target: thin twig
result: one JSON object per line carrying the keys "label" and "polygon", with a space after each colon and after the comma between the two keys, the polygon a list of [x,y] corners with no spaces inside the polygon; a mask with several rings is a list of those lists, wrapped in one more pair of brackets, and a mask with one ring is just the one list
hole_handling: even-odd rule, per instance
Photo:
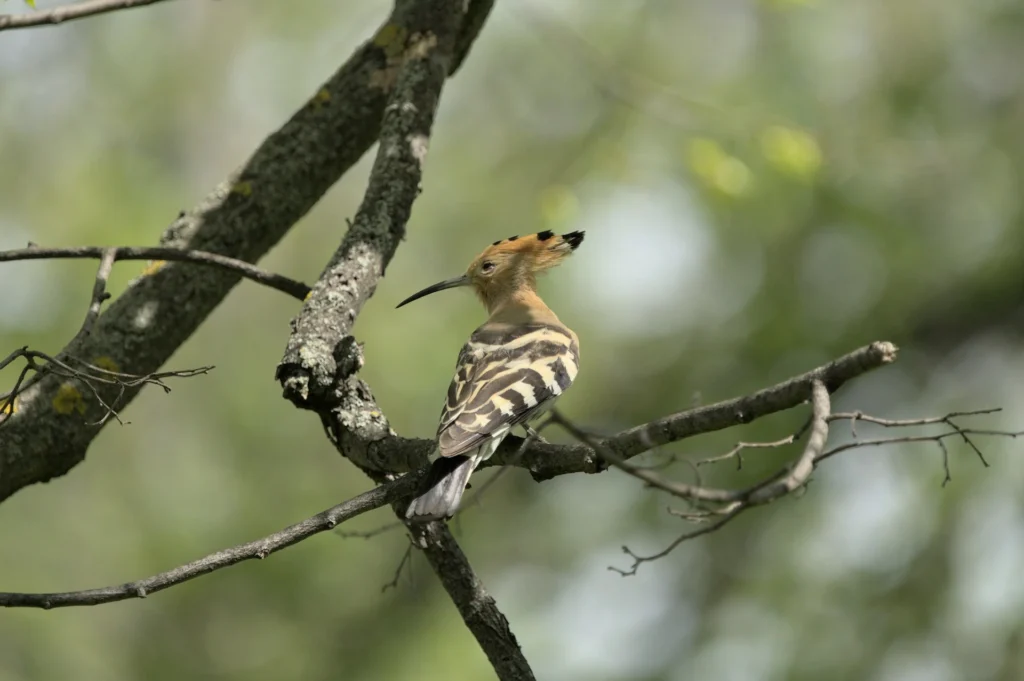
{"label": "thin twig", "polygon": [[370,490],[307,519],[266,537],[214,553],[171,570],[143,579],[115,586],[62,593],[0,593],[0,607],[34,607],[46,609],[61,607],[96,605],[134,598],[141,598],[208,573],[251,559],[261,559],[319,533],[330,530],[345,521],[385,505],[412,492],[418,476],[410,475]]}
{"label": "thin twig", "polygon": [[[299,300],[304,300],[311,288],[303,283],[276,273],[269,272],[245,261],[210,252],[162,247],[114,247],[114,260],[144,260],[186,262],[217,267],[233,272],[249,280],[285,293]],[[46,248],[34,247],[5,251],[0,251],[0,262],[45,259],[92,259],[105,257],[112,247],[89,247]]]}
{"label": "thin twig", "polygon": [[956,429],[932,435],[910,436],[883,438],[868,440],[857,440],[837,446],[825,451],[818,457],[817,461],[822,461],[848,450],[866,447],[886,446],[896,444],[930,442],[941,442],[951,437],[961,437],[965,434],[971,436],[984,436],[1007,437],[1013,439],[1024,436],[1024,431],[1011,431],[980,429]]}
{"label": "thin twig", "polygon": [[78,3],[57,7],[50,10],[12,15],[0,15],[0,31],[9,29],[35,27],[46,25],[51,25],[111,12],[154,4],[162,0],[87,0]]}
{"label": "thin twig", "polygon": [[952,412],[943,416],[912,419],[886,419],[867,414],[861,411],[851,412],[837,412],[828,417],[829,422],[841,420],[861,421],[886,427],[906,427],[941,424],[948,424],[950,419],[961,417],[970,417],[998,413],[1003,411],[1002,407],[991,408],[967,411]]}
{"label": "thin twig", "polygon": [[826,444],[828,435],[828,417],[831,409],[829,393],[823,381],[816,379],[811,382],[812,417],[810,423],[810,437],[799,459],[793,464],[767,479],[744,490],[731,490],[702,487],[668,480],[646,468],[638,467],[619,458],[604,445],[577,427],[556,411],[552,410],[552,419],[558,423],[614,466],[642,480],[651,486],[689,500],[723,504],[720,508],[690,516],[703,518],[717,515],[722,517],[712,524],[680,536],[664,550],[650,556],[640,556],[626,547],[622,549],[635,561],[630,569],[609,568],[625,576],[635,574],[640,564],[663,557],[684,541],[718,529],[748,508],[766,503],[792,493],[806,484]]}
{"label": "thin twig", "polygon": [[411,540],[407,545],[404,554],[397,567],[394,574],[393,579],[383,585],[381,589],[381,593],[385,592],[390,588],[397,588],[398,583],[404,568],[408,564],[412,554],[412,550],[413,546]]}
{"label": "thin twig", "polygon": [[617,456],[603,441],[599,441],[564,417],[554,408],[551,412],[551,419],[564,428],[572,435],[590,448],[609,464],[643,481],[649,485],[680,497],[698,501],[726,503],[735,500],[737,492],[729,490],[711,488],[668,480],[645,467],[634,465]]}
{"label": "thin twig", "polygon": [[945,443],[942,439],[938,439],[936,442],[940,449],[942,454],[942,458],[944,473],[944,477],[941,485],[944,489],[951,480],[951,476],[949,460],[949,454],[948,449]]}
{"label": "thin twig", "polygon": [[662,550],[657,553],[645,556],[641,556],[635,553],[627,546],[622,546],[622,551],[634,561],[630,569],[625,569],[609,566],[608,569],[625,577],[635,575],[641,564],[657,560],[666,556],[684,542],[697,537],[717,531],[749,507],[740,505],[726,514],[714,523],[693,531],[680,535]]}
{"label": "thin twig", "polygon": [[[102,417],[91,425],[103,424],[111,417],[122,423],[117,410],[126,389],[145,384],[157,385],[166,392],[170,392],[170,388],[163,380],[167,378],[187,378],[206,374],[215,367],[210,366],[137,375],[114,371],[71,357],[66,357],[64,361],[40,351],[30,350],[25,346],[9,354],[0,365],[0,370],[18,358],[24,358],[26,363],[12,389],[0,395],[0,426],[7,422],[7,417],[13,413],[15,400],[45,375],[49,374],[83,383],[104,410]],[[96,384],[116,386],[119,391],[113,400],[104,399]],[[34,375],[26,380],[29,371],[35,371]],[[82,368],[73,367],[70,363],[80,364]]]}
{"label": "thin twig", "polygon": [[795,441],[795,435],[791,435],[773,442],[739,442],[731,449],[725,453],[697,461],[695,465],[700,466],[718,462],[735,457],[737,460],[737,471],[742,470],[742,465],[743,461],[741,453],[744,449],[763,448],[776,448],[791,444]]}
{"label": "thin twig", "polygon": [[111,296],[105,289],[117,254],[117,248],[108,248],[102,254],[96,276],[90,302],[85,319],[76,337],[89,334],[95,322],[99,315],[102,303]]}
{"label": "thin twig", "polygon": [[383,525],[368,531],[345,531],[339,530],[334,533],[341,538],[350,538],[369,539],[405,526],[401,521],[395,521]]}

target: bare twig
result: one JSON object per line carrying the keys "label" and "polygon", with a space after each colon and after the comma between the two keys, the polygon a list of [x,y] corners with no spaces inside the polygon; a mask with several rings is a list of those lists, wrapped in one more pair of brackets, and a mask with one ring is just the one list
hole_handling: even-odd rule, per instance
{"label": "bare twig", "polygon": [[113,251],[113,260],[143,260],[187,262],[211,266],[234,272],[247,279],[285,293],[299,300],[304,300],[310,290],[310,286],[279,274],[266,271],[245,261],[210,252],[162,247],[89,247],[46,248],[34,247],[5,251],[0,251],[0,262],[45,259],[85,259],[106,258]]}
{"label": "bare twig", "polygon": [[382,593],[386,592],[389,588],[397,588],[398,583],[404,568],[409,563],[412,553],[413,544],[409,542],[396,569],[392,580],[382,585],[381,592]]}
{"label": "bare twig", "polygon": [[750,506],[740,505],[727,513],[713,523],[699,529],[680,535],[662,550],[654,554],[643,556],[638,555],[627,546],[622,546],[622,551],[634,561],[632,565],[628,570],[609,565],[608,569],[625,577],[635,575],[641,564],[654,561],[666,556],[684,542],[697,537],[717,531],[736,517]]}
{"label": "bare twig", "polygon": [[790,435],[786,437],[772,442],[738,442],[733,448],[722,454],[697,461],[695,465],[700,466],[715,463],[735,457],[737,460],[737,470],[742,470],[743,459],[741,453],[744,449],[765,448],[776,448],[791,444],[795,441],[796,435]]}
{"label": "bare twig", "polygon": [[366,531],[346,531],[338,530],[335,534],[341,538],[352,538],[369,539],[405,526],[401,521],[395,521],[387,523],[372,530]]}
{"label": "bare twig", "polygon": [[[934,417],[914,419],[886,419],[867,415],[860,411],[833,415],[832,420],[848,419],[851,424],[852,437],[857,438],[855,427],[857,420],[887,427],[905,427],[938,424],[944,424],[955,430],[967,445],[972,449],[986,469],[989,465],[980,449],[969,437],[972,431],[963,429],[952,419],[957,418],[991,414],[1001,412],[1002,408],[990,408],[977,410],[954,412],[941,417]],[[944,448],[944,444],[939,440],[940,445]]]}
{"label": "bare twig", "polygon": [[105,289],[117,254],[117,248],[109,248],[104,250],[100,260],[90,302],[85,319],[78,335],[85,335],[91,332],[93,326],[99,315],[102,303],[111,296]]}
{"label": "bare twig", "polygon": [[[828,415],[828,396],[820,382],[816,382],[813,401],[814,411],[810,424],[811,436],[801,456],[794,465],[744,490],[735,491],[693,487],[662,479],[645,469],[638,475],[627,463],[625,470],[653,486],[689,500],[701,503],[713,502],[712,506],[696,511],[668,510],[671,515],[698,522],[713,521],[708,525],[679,536],[664,549],[654,554],[642,556],[623,546],[623,551],[634,561],[629,569],[608,568],[624,575],[634,575],[641,564],[662,558],[684,541],[716,531],[748,508],[768,503],[803,488],[817,463],[842,452],[858,448],[917,442],[935,442],[942,452],[944,476],[942,487],[950,482],[949,453],[944,440],[951,437],[967,440],[975,452],[979,451],[971,436],[996,436],[1014,438],[1024,435],[1024,431],[987,430],[963,428],[950,422],[954,418],[996,413],[999,409],[990,409],[951,413],[944,416],[918,419],[892,420],[867,415],[861,412]],[[854,418],[887,427],[906,427],[936,424],[950,425],[951,430],[931,435],[894,437],[869,440],[857,440],[825,450],[829,422]],[[567,428],[575,435],[579,429]]]}
{"label": "bare twig", "polygon": [[941,451],[943,464],[944,476],[941,486],[944,488],[951,480],[951,476],[949,460],[949,454],[948,449],[945,443],[942,439],[935,440]]}
{"label": "bare twig", "polygon": [[214,553],[184,565],[148,578],[115,586],[64,593],[0,593],[0,607],[33,607],[47,609],[62,607],[96,605],[134,598],[141,598],[208,573],[251,559],[261,559],[319,533],[330,530],[350,519],[385,505],[413,492],[418,481],[418,476],[407,476],[373,489],[266,537]]}
{"label": "bare twig", "polygon": [[[65,361],[42,352],[29,349],[25,346],[11,353],[0,365],[0,370],[16,358],[24,358],[26,363],[10,392],[0,394],[0,427],[7,421],[7,417],[14,413],[15,400],[43,376],[52,375],[84,384],[103,409],[103,414],[93,425],[105,423],[111,416],[121,423],[117,410],[120,401],[125,391],[140,385],[157,385],[167,393],[172,389],[163,381],[168,378],[187,378],[206,374],[215,367],[210,366],[137,375],[120,372],[69,357]],[[99,389],[101,385],[116,386],[118,391],[112,400],[105,400]],[[25,379],[30,372],[35,372],[31,378]]]}
{"label": "bare twig", "polygon": [[1013,439],[1024,436],[1024,431],[1012,431],[981,429],[967,429],[961,428],[930,435],[894,437],[865,440],[857,440],[837,446],[825,451],[818,457],[818,461],[825,460],[846,451],[859,448],[885,446],[896,444],[931,442],[941,443],[950,437],[962,439],[964,435],[971,436],[984,436],[1005,437]]}
{"label": "bare twig", "polygon": [[[742,512],[754,506],[764,504],[791,493],[806,484],[825,446],[828,435],[828,418],[830,411],[830,400],[828,391],[820,380],[814,380],[811,387],[812,416],[810,429],[811,433],[803,452],[794,465],[780,472],[766,481],[738,493],[732,493],[735,497],[722,508],[713,512],[721,518],[709,525],[680,535],[663,550],[651,555],[641,556],[624,545],[623,550],[634,562],[627,570],[609,566],[609,569],[625,576],[635,575],[641,564],[659,559],[665,556],[685,541],[716,531],[734,519]],[[654,485],[664,489],[670,486]]]}
{"label": "bare twig", "polygon": [[[889,419],[881,418],[867,414],[861,411],[851,412],[842,412],[834,413],[829,416],[829,422],[841,420],[849,420],[853,423],[859,421],[887,427],[906,427],[941,424],[948,424],[949,420],[960,417],[970,417],[998,413],[1002,411],[1000,407],[975,410],[952,412],[943,416],[912,419]],[[856,437],[855,431],[852,436]]]}
{"label": "bare twig", "polygon": [[14,15],[0,15],[0,31],[9,29],[35,27],[46,25],[51,25],[111,12],[154,4],[162,0],[87,0],[73,4],[60,6],[46,11],[33,12]]}

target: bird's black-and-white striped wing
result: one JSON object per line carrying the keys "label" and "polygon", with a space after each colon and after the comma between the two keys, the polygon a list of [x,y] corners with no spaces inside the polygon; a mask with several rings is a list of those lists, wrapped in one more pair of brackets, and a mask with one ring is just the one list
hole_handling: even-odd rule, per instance
{"label": "bird's black-and-white striped wing", "polygon": [[501,437],[514,426],[529,420],[538,410],[559,396],[570,386],[578,371],[579,351],[577,342],[566,329],[546,324],[531,324],[509,329],[478,329],[463,348],[459,356],[455,375],[450,385],[438,429],[438,448],[441,456],[450,457],[468,453],[490,438]]}

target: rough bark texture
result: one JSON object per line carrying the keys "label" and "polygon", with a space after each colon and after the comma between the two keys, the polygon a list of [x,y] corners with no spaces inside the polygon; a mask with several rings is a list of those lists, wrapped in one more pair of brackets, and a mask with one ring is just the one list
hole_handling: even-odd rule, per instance
{"label": "rough bark texture", "polygon": [[[875,342],[815,369],[753,394],[672,414],[600,440],[617,458],[628,459],[655,447],[697,435],[744,424],[766,415],[792,408],[809,399],[814,381],[821,381],[831,393],[846,382],[896,359],[897,349],[891,342]],[[333,401],[349,406],[343,426],[342,414],[329,411],[325,421],[332,425],[337,444],[344,454],[363,470],[375,475],[391,475],[421,468],[434,445],[432,440],[398,437],[389,430],[386,419],[376,406],[368,388],[350,391],[343,381]],[[523,441],[520,437],[510,436],[505,439],[497,452],[480,466],[513,465],[527,469],[537,481],[572,473],[597,473],[607,469],[608,464],[586,444],[557,445],[533,442],[523,453],[519,452]]]}
{"label": "rough bark texture", "polygon": [[380,144],[364,198],[350,229],[313,288],[298,317],[292,323],[293,330],[277,372],[287,397],[300,405],[328,393],[339,372],[350,376],[360,364],[352,359],[358,354],[353,343],[344,343],[365,302],[370,298],[403,237],[413,204],[418,194],[431,130],[441,91],[452,61],[462,13],[460,0],[438,0],[419,4],[405,27],[393,30],[392,70],[383,76],[382,87],[390,91],[381,131]]}
{"label": "rough bark texture", "polygon": [[[217,187],[205,200],[173,221],[160,240],[161,246],[207,251],[252,262],[263,256],[378,139],[395,68],[411,35],[408,28],[436,3],[399,0],[393,13],[374,38],[363,45],[279,130],[269,136],[242,167]],[[61,355],[116,365],[120,371],[138,374],[153,373],[179,348],[239,281],[238,274],[181,263],[169,263],[139,278],[99,317],[91,334],[64,349]],[[85,458],[87,448],[101,427],[93,425],[103,414],[103,409],[83,386],[64,386],[79,393],[82,412],[60,413],[53,401],[65,381],[49,376],[21,396],[19,412],[6,420],[0,432],[0,501],[27,485],[62,475]],[[473,0],[465,10],[466,20],[455,39],[455,54],[448,59],[449,70],[461,63],[494,0]],[[118,407],[126,406],[138,390],[127,391]]]}

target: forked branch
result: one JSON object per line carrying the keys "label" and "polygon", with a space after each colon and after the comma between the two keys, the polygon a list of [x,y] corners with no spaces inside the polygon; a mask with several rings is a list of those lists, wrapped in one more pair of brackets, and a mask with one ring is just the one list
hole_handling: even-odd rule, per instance
{"label": "forked branch", "polygon": [[[628,569],[609,568],[625,576],[634,575],[641,564],[664,557],[685,541],[716,531],[745,511],[792,494],[805,486],[817,464],[837,454],[857,448],[919,442],[934,442],[942,451],[944,475],[943,486],[950,481],[949,452],[944,441],[950,438],[961,439],[976,453],[983,464],[988,466],[974,436],[995,436],[1013,438],[1024,435],[1024,431],[988,430],[961,427],[954,419],[996,413],[999,409],[954,412],[941,417],[895,420],[876,417],[859,412],[831,414],[829,394],[823,383],[815,379],[811,388],[812,415],[806,426],[797,433],[772,442],[740,443],[724,454],[699,461],[697,465],[727,460],[735,456],[743,449],[783,447],[797,441],[807,429],[811,433],[801,455],[796,461],[753,485],[742,489],[729,489],[704,486],[699,479],[693,484],[667,478],[649,467],[630,463],[615,454],[605,443],[589,434],[558,413],[552,417],[555,421],[611,465],[655,488],[687,501],[695,510],[668,509],[670,514],[690,521],[706,523],[697,529],[683,533],[662,550],[648,555],[640,555],[624,545],[623,550],[634,562]],[[941,424],[949,426],[950,430],[927,435],[894,437],[860,440],[853,428],[854,441],[826,449],[830,423],[840,420],[861,421],[889,428],[900,428]]]}
{"label": "forked branch", "polygon": [[62,607],[96,605],[134,598],[141,598],[208,573],[251,559],[261,559],[319,533],[330,530],[345,521],[382,506],[412,492],[416,481],[416,476],[406,476],[398,480],[373,489],[266,537],[217,552],[173,569],[144,579],[109,587],[62,593],[0,593],[0,607],[30,607],[48,609]]}
{"label": "forked branch", "polygon": [[[559,414],[553,414],[552,422],[563,426],[580,441],[579,445],[535,444],[513,452],[513,460],[535,455],[534,447],[550,453],[564,462],[570,458],[595,456],[652,486],[694,504],[697,510],[672,510],[672,514],[704,525],[681,535],[661,552],[642,556],[624,548],[635,564],[619,573],[633,574],[640,564],[665,556],[684,541],[716,531],[748,509],[789,495],[805,486],[817,463],[854,448],[916,442],[941,443],[952,437],[973,442],[976,436],[1018,437],[1024,432],[973,429],[960,426],[954,419],[989,414],[996,410],[952,413],[942,417],[896,421],[882,419],[857,412],[857,420],[890,428],[944,424],[951,429],[936,434],[857,440],[826,449],[829,422],[851,418],[853,414],[829,412],[830,402],[825,377],[829,376],[828,367],[843,366],[835,361],[818,369],[752,395],[668,417],[602,440],[590,435]],[[775,413],[807,401],[810,397],[813,415],[806,430],[811,433],[800,457],[795,462],[754,485],[738,490],[714,488],[667,479],[649,468],[629,462],[608,445],[649,429],[656,423],[674,422],[674,434],[708,432],[701,428],[720,425],[718,418],[708,418],[726,405],[747,409],[768,399],[770,406],[761,406],[765,413]],[[0,607],[56,607],[105,603],[148,594],[253,557],[259,558],[303,540],[377,507],[400,501],[412,493],[425,469],[403,476],[268,537],[220,552],[144,580],[107,588],[57,594],[0,594]],[[395,438],[387,442],[391,448],[418,448],[420,441]],[[790,386],[810,375],[803,397],[789,395]],[[768,445],[783,446],[803,434],[798,434]],[[579,472],[590,471],[581,460],[573,466]],[[0,369],[14,360],[10,357],[0,361]],[[469,579],[452,573],[444,579]],[[626,451],[630,457],[640,453],[631,449]],[[460,588],[463,596],[474,591]],[[460,610],[467,606],[456,600]],[[442,555],[434,557],[440,566]]]}
{"label": "forked branch", "polygon": [[[301,301],[309,294],[310,287],[303,283],[273,272],[269,272],[245,261],[215,253],[196,250],[161,247],[79,247],[45,248],[31,245],[30,248],[0,251],[0,262],[46,259],[94,259],[99,258],[105,262],[108,258],[111,264],[118,260],[148,260],[155,261],[151,271],[162,266],[164,261],[177,262],[186,262],[215,267],[235,273],[249,280],[285,293]],[[109,274],[109,268],[102,280],[104,285]],[[101,281],[98,275],[97,284]]]}
{"label": "forked branch", "polygon": [[[101,366],[71,357],[61,358],[30,349],[26,346],[15,350],[0,362],[0,371],[20,357],[26,361],[10,392],[0,393],[0,428],[19,408],[18,397],[43,376],[52,375],[85,387],[103,409],[102,416],[91,425],[101,425],[112,417],[120,423],[118,410],[125,391],[144,385],[159,386],[165,393],[171,390],[165,381],[169,378],[187,378],[206,374],[215,367],[210,366],[137,375],[117,371],[109,365]],[[85,405],[81,394],[75,385],[65,383],[65,390],[57,396],[51,405],[57,412],[68,413],[75,411],[84,412]],[[104,387],[115,388],[117,392],[112,399],[104,399]]]}

